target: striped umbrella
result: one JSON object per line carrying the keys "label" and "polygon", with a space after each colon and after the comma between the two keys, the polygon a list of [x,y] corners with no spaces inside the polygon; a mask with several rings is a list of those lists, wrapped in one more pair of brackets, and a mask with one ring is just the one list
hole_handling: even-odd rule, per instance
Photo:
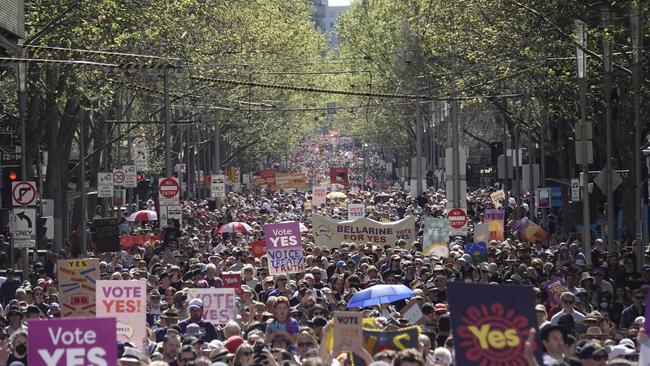
{"label": "striped umbrella", "polygon": [[127,219],[127,221],[132,222],[137,222],[156,221],[158,220],[157,213],[156,211],[148,210],[142,210],[134,213],[130,215]]}
{"label": "striped umbrella", "polygon": [[244,233],[250,233],[253,229],[248,224],[241,222],[231,222],[226,224],[225,224],[219,228],[218,233],[237,233],[235,232]]}

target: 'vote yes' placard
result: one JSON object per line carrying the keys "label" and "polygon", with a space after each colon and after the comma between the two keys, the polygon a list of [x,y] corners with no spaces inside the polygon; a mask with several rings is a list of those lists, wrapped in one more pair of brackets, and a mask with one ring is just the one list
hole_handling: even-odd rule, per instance
{"label": "'vote yes' placard", "polygon": [[35,366],[94,365],[99,366],[111,366],[117,364],[116,346],[115,342],[116,336],[116,322],[114,318],[79,318],[77,319],[61,319],[31,320],[27,323],[29,328],[28,337],[28,364]]}
{"label": "'vote yes' placard", "polygon": [[96,310],[97,316],[110,317],[115,317],[117,320],[117,341],[124,342],[130,342],[138,347],[142,352],[142,340],[146,335],[146,282],[142,281],[127,281],[99,280],[96,286]]}
{"label": "'vote yes' placard", "polygon": [[298,222],[284,222],[282,223],[270,224],[264,225],[264,232],[267,251],[269,270],[269,274],[286,273],[293,273],[305,271],[305,262],[302,251],[302,244],[301,240],[300,227]]}

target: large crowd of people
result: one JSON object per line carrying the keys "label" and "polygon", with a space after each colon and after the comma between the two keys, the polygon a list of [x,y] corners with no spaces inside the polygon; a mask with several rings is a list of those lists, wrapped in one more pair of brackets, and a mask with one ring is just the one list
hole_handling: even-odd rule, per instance
{"label": "large crowd of people", "polygon": [[[365,363],[377,366],[448,366],[454,364],[454,346],[446,284],[456,281],[498,285],[509,284],[532,287],[541,344],[526,346],[543,348],[543,365],[637,365],[640,347],[647,339],[644,330],[645,303],[650,281],[650,264],[637,271],[634,264],[635,253],[625,248],[609,253],[602,239],[596,238],[591,253],[583,253],[578,235],[553,228],[546,240],[530,243],[511,227],[520,217],[531,214],[515,202],[506,202],[505,239],[489,242],[486,258],[479,262],[464,248],[472,239],[472,225],[481,221],[483,210],[494,207],[489,195],[494,189],[478,189],[468,194],[469,237],[450,237],[448,258],[422,255],[422,216],[445,216],[445,192],[431,188],[417,198],[401,187],[374,189],[365,183],[366,167],[355,153],[333,147],[306,149],[302,146],[291,169],[308,168],[311,181],[327,181],[330,165],[353,166],[362,183],[358,193],[347,192],[346,197],[329,201],[320,207],[309,206],[310,191],[229,193],[212,211],[207,200],[184,200],[181,226],[162,230],[161,239],[113,253],[90,254],[100,259],[101,279],[147,281],[147,338],[144,345],[118,342],[119,365],[216,365],[221,366],[352,365],[351,352]],[[418,240],[382,244],[341,242],[335,249],[316,246],[311,230],[302,233],[305,270],[299,273],[269,275],[267,257],[255,257],[250,244],[263,238],[263,225],[285,221],[297,221],[311,229],[311,214],[318,213],[337,219],[347,219],[347,204],[365,203],[367,217],[379,221],[393,221],[415,215]],[[65,251],[43,256],[35,265],[33,278],[17,279],[12,269],[6,269],[0,289],[0,365],[27,365],[29,320],[61,317],[56,260],[68,257]],[[386,350],[372,355],[365,350],[331,349],[332,317],[335,311],[344,310],[353,294],[379,284],[402,284],[413,290],[416,296],[387,305],[360,309],[376,329],[398,329],[412,325],[399,310],[416,301],[422,313],[418,346],[401,350]],[[223,287],[222,272],[241,272],[241,287],[237,297],[237,316],[226,324],[214,325],[202,319],[204,305],[199,298],[188,299],[188,289]],[[249,223],[251,232],[217,233],[220,226],[233,221]],[[154,221],[127,228],[133,236],[160,233]],[[547,286],[560,278],[560,292]]]}

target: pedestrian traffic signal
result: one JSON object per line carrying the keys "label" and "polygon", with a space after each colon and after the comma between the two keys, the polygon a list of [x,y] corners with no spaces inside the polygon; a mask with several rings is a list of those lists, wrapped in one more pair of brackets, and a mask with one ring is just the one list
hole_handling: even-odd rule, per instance
{"label": "pedestrian traffic signal", "polygon": [[0,185],[1,193],[1,202],[3,208],[10,208],[12,205],[12,183],[21,181],[22,177],[20,173],[20,166],[3,166],[2,169],[2,175]]}

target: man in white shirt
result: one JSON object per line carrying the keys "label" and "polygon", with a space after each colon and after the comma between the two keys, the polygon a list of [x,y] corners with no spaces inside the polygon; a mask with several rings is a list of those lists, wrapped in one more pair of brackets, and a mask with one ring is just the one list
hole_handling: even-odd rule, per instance
{"label": "man in white shirt", "polygon": [[559,312],[554,315],[551,319],[551,324],[556,325],[560,317],[566,314],[571,314],[576,322],[584,320],[585,316],[581,313],[574,309],[575,300],[575,295],[570,292],[563,292],[560,297],[561,305],[563,309]]}

